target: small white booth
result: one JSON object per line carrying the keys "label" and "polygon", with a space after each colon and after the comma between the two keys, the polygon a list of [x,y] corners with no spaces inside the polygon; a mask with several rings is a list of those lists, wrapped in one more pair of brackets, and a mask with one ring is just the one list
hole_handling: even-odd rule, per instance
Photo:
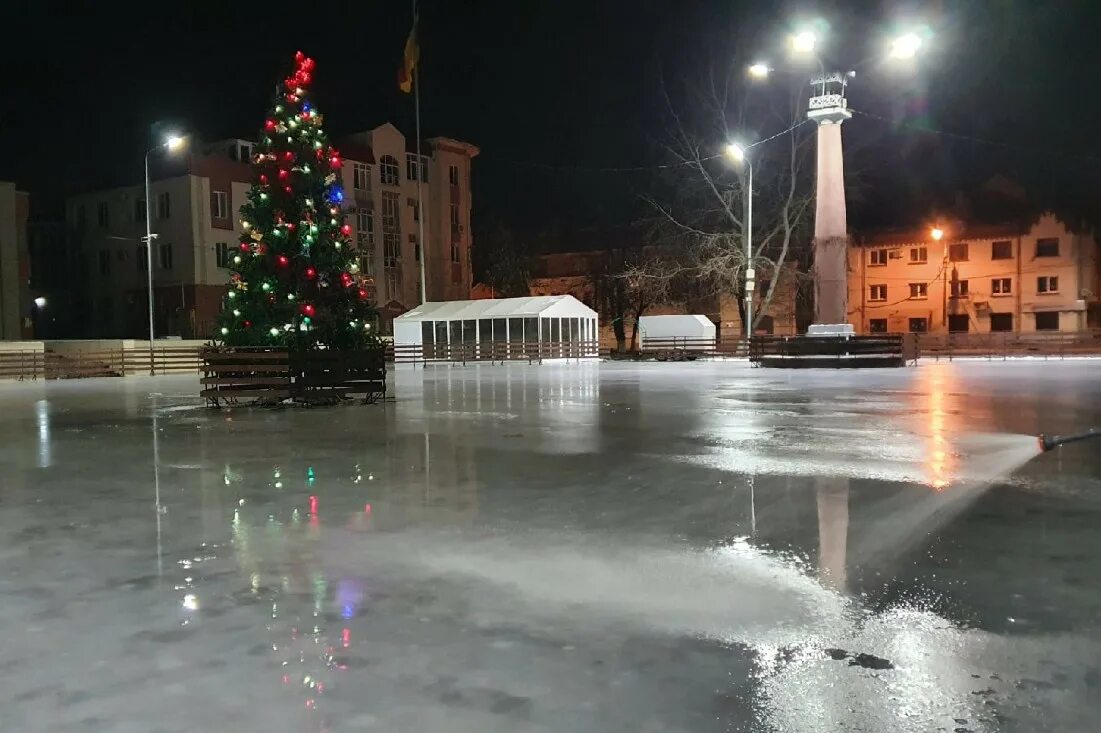
{"label": "small white booth", "polygon": [[716,334],[715,324],[704,315],[655,315],[639,317],[640,348],[647,348],[647,341],[651,342],[650,346],[666,348],[683,345],[699,349],[714,349]]}
{"label": "small white booth", "polygon": [[424,303],[393,320],[393,327],[396,361],[403,354],[415,360],[485,360],[522,357],[533,355],[549,358],[593,358],[599,356],[598,343],[599,337],[597,313],[571,295],[559,295]]}

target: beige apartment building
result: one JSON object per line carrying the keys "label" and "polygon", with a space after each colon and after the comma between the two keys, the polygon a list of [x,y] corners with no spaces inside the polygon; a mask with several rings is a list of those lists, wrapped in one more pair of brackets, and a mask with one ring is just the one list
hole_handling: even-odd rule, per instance
{"label": "beige apartment building", "polygon": [[1054,215],[1046,212],[1026,226],[976,227],[946,225],[908,233],[874,236],[852,242],[849,252],[849,317],[856,330],[866,333],[905,332],[1076,332],[1096,324],[1098,314],[1099,252],[1093,233],[1076,233]]}
{"label": "beige apartment building", "polygon": [[[363,272],[374,277],[374,300],[388,317],[419,304],[422,246],[418,239],[417,183],[420,179],[424,204],[425,264],[428,300],[465,299],[471,286],[471,162],[480,150],[471,144],[443,137],[429,139],[420,159],[408,150],[410,141],[390,123],[334,141],[346,160],[342,171],[345,220],[352,226]],[[250,161],[255,143],[236,139],[196,146],[151,162],[154,300],[157,336],[208,337],[221,306],[240,229],[238,213],[253,179]],[[147,333],[147,266],[144,185],[138,184],[72,196],[66,203],[66,221],[87,272],[88,337],[141,337]]]}

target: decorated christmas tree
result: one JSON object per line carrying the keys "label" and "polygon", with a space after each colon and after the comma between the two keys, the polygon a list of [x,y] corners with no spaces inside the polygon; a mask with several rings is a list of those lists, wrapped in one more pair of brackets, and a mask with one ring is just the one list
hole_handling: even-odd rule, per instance
{"label": "decorated christmas tree", "polygon": [[329,143],[322,126],[323,117],[309,99],[315,61],[298,51],[293,73],[285,79],[262,130],[253,160],[255,181],[241,210],[242,235],[232,258],[231,283],[217,328],[225,346],[268,346],[295,349],[361,349],[376,344],[375,310],[368,304],[368,281],[360,275],[349,226],[345,224],[342,211],[341,156]]}

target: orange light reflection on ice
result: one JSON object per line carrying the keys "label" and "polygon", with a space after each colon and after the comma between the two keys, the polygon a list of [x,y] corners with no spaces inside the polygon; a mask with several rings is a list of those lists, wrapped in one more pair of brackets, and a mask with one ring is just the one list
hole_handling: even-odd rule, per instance
{"label": "orange light reflection on ice", "polygon": [[929,367],[918,385],[926,402],[924,413],[928,415],[928,436],[925,442],[924,469],[927,484],[936,491],[942,491],[950,485],[956,466],[955,458],[949,448],[950,439],[953,434],[953,413],[951,407],[952,366],[948,365],[938,365]]}

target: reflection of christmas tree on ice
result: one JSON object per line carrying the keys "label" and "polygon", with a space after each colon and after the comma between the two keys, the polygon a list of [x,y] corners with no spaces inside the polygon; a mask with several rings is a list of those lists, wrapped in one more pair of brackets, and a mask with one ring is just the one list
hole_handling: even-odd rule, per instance
{"label": "reflection of christmas tree on ice", "polygon": [[340,209],[344,194],[338,178],[343,162],[339,152],[330,145],[322,127],[322,116],[309,100],[315,62],[298,51],[294,72],[284,80],[284,90],[278,95],[260,137],[253,162],[257,177],[241,210],[243,234],[232,260],[231,284],[219,323],[220,336],[227,346],[277,346],[301,349],[320,347],[350,349],[375,344],[375,312],[368,302],[368,282],[360,273],[347,224]]}
{"label": "reflection of christmas tree on ice", "polygon": [[[332,623],[334,619],[352,619],[364,595],[358,582],[341,581],[335,588],[324,571],[322,552],[323,526],[318,495],[313,493],[317,478],[314,468],[305,469],[301,486],[291,486],[287,491],[302,492],[302,506],[291,509],[288,516],[280,517],[242,501],[233,511],[232,526],[233,543],[240,566],[250,576],[250,597],[267,604],[270,616],[267,626],[278,684],[300,696],[305,709],[321,713],[319,706],[332,687],[343,668],[342,651],[351,645],[351,630],[347,624]],[[273,491],[282,492],[285,485],[295,483],[285,470],[274,467],[268,485]],[[238,474],[233,480],[244,480]],[[227,482],[231,473],[227,466]]]}

